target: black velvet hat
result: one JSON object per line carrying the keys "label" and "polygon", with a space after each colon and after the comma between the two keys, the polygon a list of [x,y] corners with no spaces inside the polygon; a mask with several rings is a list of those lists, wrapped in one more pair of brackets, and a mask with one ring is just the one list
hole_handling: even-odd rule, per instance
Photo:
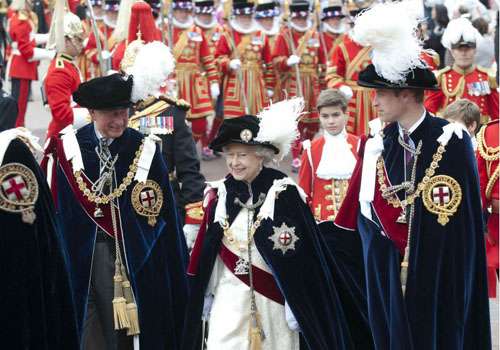
{"label": "black velvet hat", "polygon": [[270,143],[255,141],[255,139],[260,129],[259,124],[259,120],[256,116],[250,115],[244,115],[236,118],[225,119],[221,125],[215,139],[210,143],[209,147],[215,151],[221,152],[223,147],[231,143],[236,143],[248,145],[260,145],[272,149],[277,154],[279,153],[279,149]]}
{"label": "black velvet hat", "polygon": [[360,86],[377,89],[414,89],[437,90],[439,89],[437,81],[435,76],[431,70],[427,68],[415,68],[408,73],[403,83],[396,84],[389,81],[384,78],[377,73],[373,64],[369,64],[364,70],[360,72],[357,83]]}
{"label": "black velvet hat", "polygon": [[92,79],[79,85],[78,89],[73,94],[73,100],[81,106],[90,109],[107,110],[131,107],[132,103],[130,100],[131,96],[133,81],[132,76],[126,77],[118,73],[116,73],[111,75]]}
{"label": "black velvet hat", "polygon": [[289,9],[291,13],[303,12],[308,13],[310,9],[310,6],[308,2],[303,0],[295,0],[297,1],[292,1],[289,5]]}

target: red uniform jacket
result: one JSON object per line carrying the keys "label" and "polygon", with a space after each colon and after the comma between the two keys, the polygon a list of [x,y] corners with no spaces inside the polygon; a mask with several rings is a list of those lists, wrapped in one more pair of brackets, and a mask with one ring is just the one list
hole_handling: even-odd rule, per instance
{"label": "red uniform jacket", "polygon": [[23,11],[18,11],[12,15],[9,21],[9,34],[12,40],[12,48],[10,64],[9,75],[12,78],[35,80],[39,79],[37,69],[38,63],[37,61],[29,62],[33,57],[36,44],[34,38],[32,38],[32,33],[34,34],[36,15]]}
{"label": "red uniform jacket", "polygon": [[487,70],[481,67],[473,66],[466,71],[454,66],[439,70],[436,74],[440,90],[428,93],[425,103],[425,107],[432,113],[440,115],[441,111],[457,99],[464,98],[469,100],[477,104],[481,111],[481,122],[484,123],[499,117],[499,96],[497,90],[497,84],[494,76],[488,74]]}
{"label": "red uniform jacket", "polygon": [[[320,178],[315,174],[321,159],[325,142],[324,136],[313,140],[310,147],[311,160],[310,161],[307,149],[302,155],[302,164],[299,174],[299,186],[304,190],[308,197],[308,203],[317,221],[334,220],[347,191],[348,183],[349,179],[332,179],[328,180]],[[359,145],[359,137],[347,133],[347,141],[351,150],[356,159],[358,158],[357,153]],[[333,163],[336,160],[332,159]]]}
{"label": "red uniform jacket", "polygon": [[477,156],[481,195],[484,210],[491,209],[487,224],[488,235],[486,241],[487,264],[488,270],[489,297],[496,298],[496,271],[499,267],[499,215],[498,211],[499,191],[499,122],[498,119],[491,122],[482,128],[478,134],[478,149]]}
{"label": "red uniform jacket", "polygon": [[[274,74],[272,64],[272,54],[267,37],[260,31],[247,34],[240,33],[225,25],[223,33],[218,41],[215,55],[219,70],[222,74],[223,84],[222,92],[224,97],[224,117],[229,118],[237,117],[246,113],[241,90],[243,88],[248,101],[249,113],[255,115],[263,109],[268,103],[268,99],[266,89],[273,90],[274,86]],[[241,72],[243,87],[237,76],[237,72],[230,69],[229,62],[237,57],[242,61]]]}
{"label": "red uniform jacket", "polygon": [[[320,38],[318,33],[313,29],[304,32],[300,32],[286,27],[281,30],[276,39],[273,54],[273,61],[276,68],[283,73],[283,87],[290,97],[298,96],[297,79],[296,68],[287,65],[287,60],[293,53],[301,58],[299,65],[302,92],[305,104],[304,111],[308,113],[301,118],[301,122],[317,122],[316,100],[320,90],[320,76],[322,71],[321,67],[325,67],[326,59],[320,47]],[[291,46],[291,37],[293,37],[293,41],[295,52]]]}
{"label": "red uniform jacket", "polygon": [[65,127],[73,123],[72,94],[78,87],[80,83],[80,73],[72,58],[63,54],[59,54],[54,59],[49,66],[46,77],[44,82],[45,86],[45,90],[48,102],[52,115],[52,119],[48,128],[47,138],[55,136]]}

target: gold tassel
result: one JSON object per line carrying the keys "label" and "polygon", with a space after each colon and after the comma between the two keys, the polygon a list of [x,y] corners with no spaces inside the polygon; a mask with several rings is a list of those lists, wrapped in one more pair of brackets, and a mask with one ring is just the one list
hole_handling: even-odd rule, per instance
{"label": "gold tassel", "polygon": [[260,319],[260,315],[256,312],[251,314],[251,316],[249,332],[250,350],[261,350],[262,348],[262,342],[265,338]]}
{"label": "gold tassel", "polygon": [[114,288],[113,310],[115,330],[125,329],[130,327],[130,325],[127,313],[126,300],[124,297],[122,284],[123,280],[122,276],[120,272],[120,264],[118,260],[115,263]]}
{"label": "gold tassel", "polygon": [[140,334],[140,329],[138,317],[138,309],[134,299],[132,291],[130,282],[127,277],[124,265],[122,263],[121,267],[121,271],[123,280],[122,284],[124,296],[126,301],[126,310],[129,322],[129,326],[127,332],[127,336],[132,336]]}

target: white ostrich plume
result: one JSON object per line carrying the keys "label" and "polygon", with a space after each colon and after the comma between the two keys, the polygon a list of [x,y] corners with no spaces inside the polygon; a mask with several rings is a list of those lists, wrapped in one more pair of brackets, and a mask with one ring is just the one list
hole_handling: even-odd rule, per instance
{"label": "white ostrich plume", "polygon": [[441,40],[444,47],[451,50],[452,46],[457,43],[462,39],[467,42],[475,43],[482,39],[481,35],[478,31],[467,18],[460,17],[449,22],[447,27],[444,32]]}
{"label": "white ostrich plume", "polygon": [[175,60],[169,48],[164,44],[158,41],[155,41],[144,45],[140,48],[133,65],[130,69],[130,73],[133,77],[132,101],[135,102],[142,100],[150,96],[159,96],[161,87],[166,81],[170,74],[174,71],[175,65]]}
{"label": "white ostrich plume", "polygon": [[299,118],[303,113],[304,105],[304,100],[300,97],[288,99],[272,104],[257,115],[260,120],[259,125],[259,131],[254,140],[261,142],[267,142],[273,145],[279,149],[279,153],[275,160],[280,161],[287,155],[291,148],[291,143],[299,136],[297,126]]}
{"label": "white ostrich plume", "polygon": [[419,15],[411,1],[406,0],[399,2],[391,2],[376,4],[356,17],[354,27],[351,34],[352,39],[363,46],[370,46],[372,50],[372,62],[377,73],[390,82],[397,84],[405,82],[406,75],[416,68],[425,68],[425,63],[419,58],[422,51],[422,44],[417,35],[418,19]]}

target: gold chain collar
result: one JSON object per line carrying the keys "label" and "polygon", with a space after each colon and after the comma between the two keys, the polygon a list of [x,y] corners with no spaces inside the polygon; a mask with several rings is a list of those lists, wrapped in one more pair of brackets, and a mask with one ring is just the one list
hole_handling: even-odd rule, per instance
{"label": "gold chain collar", "polygon": [[[441,145],[440,144],[436,152],[433,156],[433,160],[430,165],[425,171],[425,175],[422,180],[417,186],[417,190],[413,193],[408,195],[402,202],[396,194],[384,199],[395,208],[406,208],[407,205],[411,205],[418,198],[425,187],[435,173],[436,169],[439,167],[439,163],[445,151],[445,146]],[[377,177],[379,185],[381,192],[384,192],[388,187],[386,182],[385,171],[385,164],[384,160],[381,155],[377,161]]]}
{"label": "gold chain collar", "polygon": [[110,194],[100,196],[95,194],[92,190],[88,188],[82,176],[82,172],[77,170],[74,174],[75,179],[78,185],[80,190],[87,199],[91,202],[97,204],[107,204],[117,198],[120,198],[122,194],[126,191],[128,187],[132,182],[135,175],[137,171],[139,159],[142,153],[144,146],[145,139],[143,139],[141,144],[139,148],[136,152],[135,157],[129,167],[127,174],[120,185],[115,188]]}

